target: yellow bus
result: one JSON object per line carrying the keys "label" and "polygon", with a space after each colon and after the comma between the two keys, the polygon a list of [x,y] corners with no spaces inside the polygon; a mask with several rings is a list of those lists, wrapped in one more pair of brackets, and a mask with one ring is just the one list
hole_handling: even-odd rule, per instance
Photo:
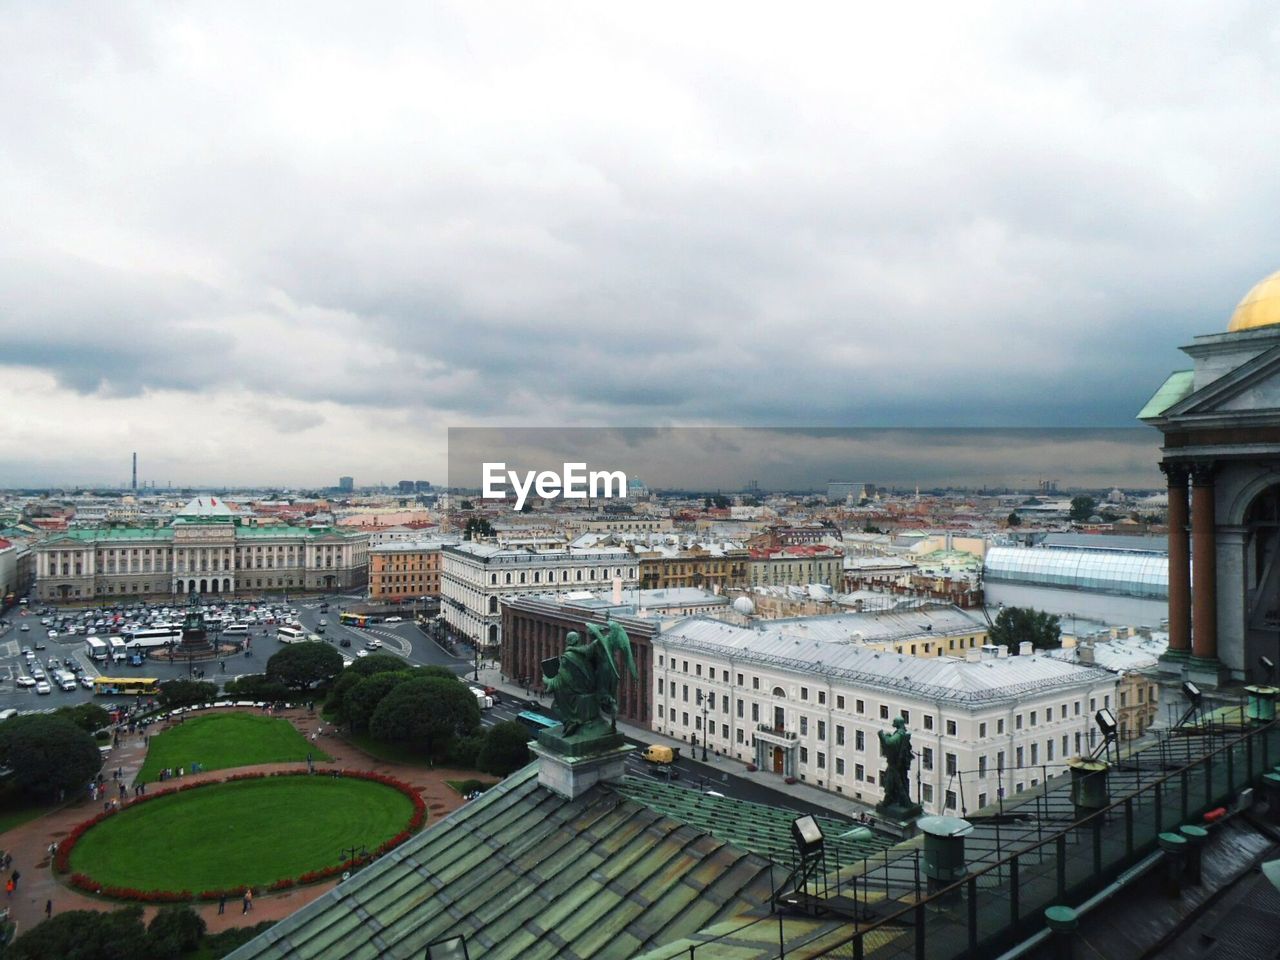
{"label": "yellow bus", "polygon": [[100,676],[94,679],[94,693],[100,695],[122,696],[133,695],[145,695],[150,696],[159,694],[159,680],[155,678],[116,678]]}

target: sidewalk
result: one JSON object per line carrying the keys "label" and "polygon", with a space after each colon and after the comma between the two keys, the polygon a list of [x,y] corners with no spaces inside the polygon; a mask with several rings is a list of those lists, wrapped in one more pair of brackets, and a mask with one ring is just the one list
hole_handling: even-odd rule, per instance
{"label": "sidewalk", "polygon": [[[691,744],[619,719],[618,730],[626,736],[644,743],[680,748],[681,755],[706,770],[707,779],[718,778],[725,773],[752,782],[783,795],[829,810],[835,815],[853,820],[863,813],[876,817],[874,805],[803,783],[786,784],[780,775],[762,770],[748,772],[746,762],[738,759],[709,752],[707,761],[701,761],[701,749],[689,749]],[[542,697],[504,679],[499,668],[483,666],[479,671],[479,684],[491,686],[512,697],[536,701],[550,707],[551,697]],[[473,674],[468,670],[467,678]]]}
{"label": "sidewalk", "polygon": [[[104,911],[127,904],[91,897],[65,886],[52,870],[48,846],[66,835],[75,826],[102,810],[101,804],[84,799],[72,802],[0,835],[0,848],[13,855],[13,868],[22,874],[17,890],[8,901],[12,919],[17,922],[19,935],[43,920],[46,900],[52,900],[54,912],[82,909]],[[317,743],[333,760],[317,763],[318,770],[333,767],[368,770],[394,777],[409,784],[421,795],[428,808],[427,828],[466,802],[445,781],[474,775],[443,768],[413,767],[377,760],[337,736],[321,736]],[[271,894],[256,891],[251,913],[242,916],[240,900],[228,901],[225,914],[218,915],[216,902],[191,904],[205,920],[211,933],[233,927],[254,925],[265,920],[279,920],[330,890],[338,882],[334,880]],[[115,787],[111,773],[122,766],[124,782],[130,787],[146,756],[141,734],[124,737],[105,762],[103,772],[108,788]],[[235,773],[305,769],[305,763],[280,763],[219,770],[183,777],[182,782],[219,781]],[[323,725],[318,713],[312,716],[300,708],[274,714],[289,720],[306,737]],[[148,922],[158,908],[147,906],[143,918]],[[164,725],[147,728],[146,733],[153,736],[165,729]]]}

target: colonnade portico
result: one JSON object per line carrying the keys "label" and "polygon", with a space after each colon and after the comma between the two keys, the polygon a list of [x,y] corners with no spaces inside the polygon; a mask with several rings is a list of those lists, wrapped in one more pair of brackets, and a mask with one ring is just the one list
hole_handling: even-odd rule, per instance
{"label": "colonnade portico", "polygon": [[1173,679],[1185,679],[1204,687],[1263,679],[1266,660],[1280,663],[1280,275],[1279,271],[1254,286],[1237,305],[1225,332],[1202,335],[1180,348],[1193,362],[1192,368],[1172,372],[1138,414],[1138,419],[1160,430],[1168,493],[1169,563],[1168,651],[1161,658],[1162,673]]}

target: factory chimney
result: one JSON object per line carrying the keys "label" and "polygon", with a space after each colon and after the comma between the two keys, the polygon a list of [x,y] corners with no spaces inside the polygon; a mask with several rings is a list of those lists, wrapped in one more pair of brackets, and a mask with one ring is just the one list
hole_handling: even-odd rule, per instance
{"label": "factory chimney", "polygon": [[132,458],[132,491],[135,495],[137,492],[137,453],[133,451]]}

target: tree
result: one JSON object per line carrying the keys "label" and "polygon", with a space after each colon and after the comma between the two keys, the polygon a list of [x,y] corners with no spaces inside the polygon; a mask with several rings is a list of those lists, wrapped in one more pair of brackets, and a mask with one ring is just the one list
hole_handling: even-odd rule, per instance
{"label": "tree", "polygon": [[0,725],[0,766],[13,769],[13,782],[22,791],[38,797],[53,797],[61,790],[77,791],[96,775],[102,764],[100,752],[92,736],[65,716],[33,714],[15,717]]}
{"label": "tree", "polygon": [[62,707],[55,711],[55,716],[65,717],[90,734],[107,727],[110,723],[110,716],[105,709],[94,703],[86,702],[74,706]]}
{"label": "tree", "polygon": [[464,527],[464,539],[469,540],[474,540],[477,536],[484,537],[493,537],[496,531],[485,517],[473,517],[468,518]]}
{"label": "tree", "polygon": [[1022,520],[1018,513],[1015,511],[1009,514],[1006,520],[1007,526],[1012,527],[1017,527],[1022,524]]}
{"label": "tree", "polygon": [[169,709],[211,702],[218,698],[219,689],[216,683],[179,678],[161,683],[159,699],[161,704]]}
{"label": "tree", "polygon": [[355,686],[349,690],[344,698],[342,712],[344,718],[352,730],[367,728],[382,700],[395,688],[409,679],[409,671],[396,671],[394,672],[381,672],[368,677],[361,678]]}
{"label": "tree", "polygon": [[1093,497],[1086,495],[1079,495],[1072,498],[1070,510],[1070,519],[1075,522],[1080,523],[1086,522],[1094,513],[1097,502]]}
{"label": "tree", "polygon": [[270,657],[267,663],[266,679],[278,682],[289,688],[301,691],[306,690],[331,678],[343,670],[343,657],[337,650],[328,644],[315,642],[304,642],[290,645]]}
{"label": "tree", "polygon": [[143,924],[143,907],[136,905],[107,912],[77,910],[60,913],[24,932],[4,953],[5,960],[133,960],[158,956],[149,949],[147,930]]}
{"label": "tree", "polygon": [[344,670],[344,676],[349,675],[364,677],[383,672],[393,672],[407,669],[410,665],[401,658],[389,653],[374,653],[367,657],[356,659],[350,666]]}
{"label": "tree", "polygon": [[464,684],[435,677],[424,677],[403,682],[384,696],[370,720],[370,732],[377,739],[387,742],[419,744],[427,753],[434,755],[444,751],[453,737],[472,733],[480,724],[480,710],[474,695]]}
{"label": "tree", "polygon": [[486,735],[476,763],[479,769],[497,776],[506,776],[526,765],[530,759],[527,743],[529,739],[528,731],[518,722],[508,721],[496,724],[489,729]]}
{"label": "tree", "polygon": [[253,674],[240,677],[227,682],[224,688],[226,697],[243,700],[270,702],[286,700],[290,697],[290,690],[279,681],[270,680],[263,674]]}
{"label": "tree", "polygon": [[153,918],[147,928],[148,938],[156,957],[177,957],[195,950],[206,932],[207,924],[190,906],[163,906]]}
{"label": "tree", "polygon": [[1060,622],[1058,616],[1024,607],[1005,607],[1000,610],[989,632],[989,643],[1006,646],[1015,651],[1021,641],[1030,641],[1035,649],[1050,649],[1059,647],[1061,640]]}

